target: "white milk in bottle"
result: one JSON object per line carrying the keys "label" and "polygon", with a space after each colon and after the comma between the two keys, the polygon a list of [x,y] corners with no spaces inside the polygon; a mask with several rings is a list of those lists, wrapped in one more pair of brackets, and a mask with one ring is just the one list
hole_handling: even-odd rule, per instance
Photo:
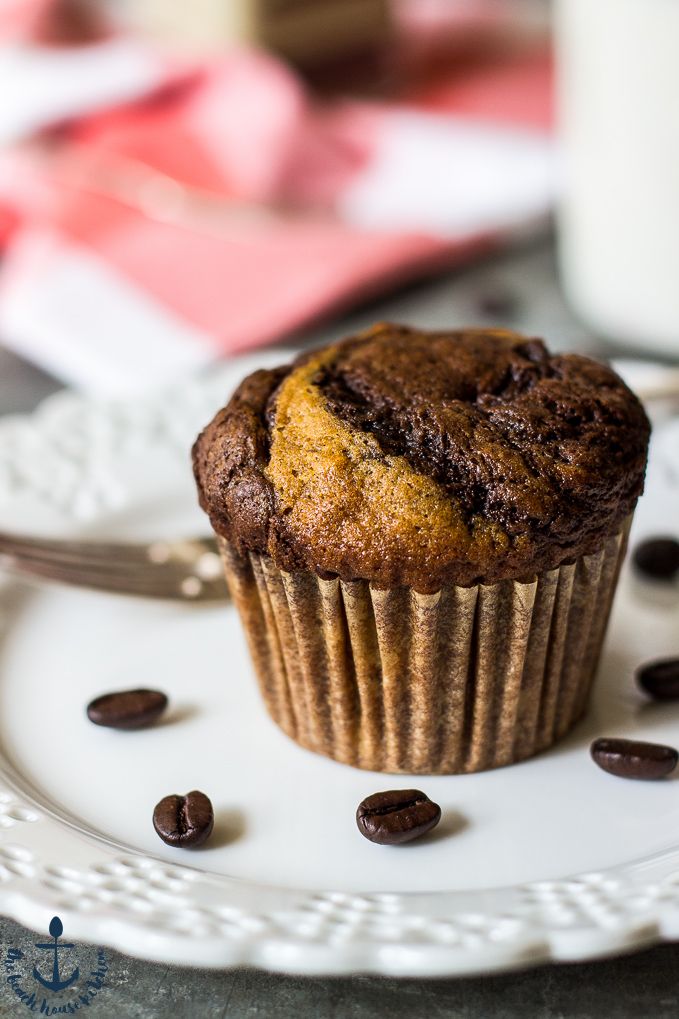
{"label": "white milk in bottle", "polygon": [[560,263],[565,291],[575,309],[594,330],[617,341],[679,357],[679,0],[556,0],[559,116],[564,166],[563,197],[559,214]]}

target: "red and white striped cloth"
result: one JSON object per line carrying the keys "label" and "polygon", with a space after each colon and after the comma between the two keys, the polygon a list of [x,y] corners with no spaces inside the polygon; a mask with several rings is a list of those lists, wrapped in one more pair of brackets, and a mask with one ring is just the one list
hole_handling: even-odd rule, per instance
{"label": "red and white striped cloth", "polygon": [[[236,51],[205,67],[177,68],[147,54],[143,70],[138,43],[115,41],[88,47],[117,60],[126,44],[137,54],[126,71],[93,80],[90,109],[38,144],[33,137],[6,148],[0,160],[0,195],[6,244],[0,279],[0,334],[2,341],[76,385],[104,395],[161,385],[222,355],[275,340],[352,301],[499,243],[547,213],[554,194],[554,162],[549,130],[549,62],[543,55],[486,59],[397,104],[345,101],[318,105],[288,68],[262,53]],[[141,99],[127,102],[133,81]],[[32,134],[36,124],[35,110],[25,121]]]}

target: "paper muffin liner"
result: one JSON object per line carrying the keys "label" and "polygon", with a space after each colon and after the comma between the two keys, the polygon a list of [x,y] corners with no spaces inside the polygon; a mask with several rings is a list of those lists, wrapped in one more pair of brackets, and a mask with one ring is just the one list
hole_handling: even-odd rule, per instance
{"label": "paper muffin liner", "polygon": [[219,544],[231,593],[244,625],[265,706],[284,732],[303,747],[359,768],[392,773],[450,774],[481,771],[520,761],[550,747],[584,715],[600,653],[629,530],[629,520],[623,531],[605,541],[600,551],[537,576],[531,583],[508,581],[470,587],[447,585],[434,594],[422,594],[406,587],[378,590],[365,581],[322,580],[310,571],[286,573],[265,556],[242,554],[221,537]]}

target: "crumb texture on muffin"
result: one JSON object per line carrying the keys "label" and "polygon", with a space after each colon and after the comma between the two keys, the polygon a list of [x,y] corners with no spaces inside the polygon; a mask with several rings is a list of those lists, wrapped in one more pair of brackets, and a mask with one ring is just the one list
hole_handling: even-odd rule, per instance
{"label": "crumb texture on muffin", "polygon": [[251,374],[197,440],[194,449],[194,467],[202,505],[217,532],[243,550],[269,555],[284,570],[310,569],[322,576],[372,580],[378,588],[405,585],[429,593],[448,583],[467,585],[528,577],[596,549],[630,514],[642,489],[650,427],[640,403],[611,368],[579,355],[550,355],[542,341],[501,330],[469,330],[430,334],[384,323],[356,337],[306,355],[287,367]]}

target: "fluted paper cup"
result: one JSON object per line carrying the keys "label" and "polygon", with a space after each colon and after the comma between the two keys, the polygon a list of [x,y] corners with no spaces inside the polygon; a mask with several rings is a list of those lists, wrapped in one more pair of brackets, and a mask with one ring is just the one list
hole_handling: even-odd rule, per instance
{"label": "fluted paper cup", "polygon": [[402,587],[380,590],[365,581],[322,580],[310,571],[286,573],[265,556],[240,553],[223,538],[218,539],[231,594],[243,622],[265,706],[284,732],[303,747],[359,768],[394,773],[450,774],[481,771],[521,761],[549,747],[570,730],[586,711],[629,530],[629,522],[619,534],[606,540],[598,552],[537,576],[532,582],[505,581],[466,588],[449,584],[433,595]]}

